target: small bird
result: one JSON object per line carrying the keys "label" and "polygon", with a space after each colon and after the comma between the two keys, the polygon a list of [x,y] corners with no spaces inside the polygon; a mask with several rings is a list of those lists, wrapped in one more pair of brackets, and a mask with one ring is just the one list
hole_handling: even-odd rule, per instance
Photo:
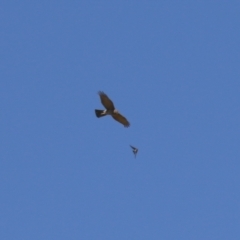
{"label": "small bird", "polygon": [[130,145],[130,146],[132,149],[135,156],[135,159],[138,152],[138,149]]}
{"label": "small bird", "polygon": [[95,109],[95,113],[98,118],[108,115],[110,115],[117,121],[122,124],[123,124],[124,127],[129,127],[130,125],[130,124],[126,118],[118,112],[117,108],[116,110],[113,103],[104,92],[100,91],[98,93],[100,97],[102,105],[107,109],[105,110],[99,110]]}

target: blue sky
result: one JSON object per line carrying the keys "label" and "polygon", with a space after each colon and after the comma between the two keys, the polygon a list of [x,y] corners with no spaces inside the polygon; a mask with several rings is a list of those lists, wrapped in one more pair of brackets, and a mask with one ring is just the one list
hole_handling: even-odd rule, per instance
{"label": "blue sky", "polygon": [[[177,239],[190,240],[240,239],[240,149],[239,145],[240,99],[240,1],[2,1],[0,5],[0,67],[0,187],[1,191],[0,206],[0,239],[7,240],[89,239],[120,240],[125,239],[150,240],[173,240]],[[93,110],[103,108],[97,94],[100,89],[107,93],[121,113],[127,117],[132,125],[127,129],[109,117],[97,119]],[[135,160],[129,144],[140,148]]]}

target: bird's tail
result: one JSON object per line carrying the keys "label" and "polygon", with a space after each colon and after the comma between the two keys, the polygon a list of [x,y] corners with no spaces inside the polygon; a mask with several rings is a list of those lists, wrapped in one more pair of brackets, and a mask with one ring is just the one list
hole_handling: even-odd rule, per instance
{"label": "bird's tail", "polygon": [[95,113],[98,118],[105,116],[107,115],[103,112],[106,112],[103,110],[99,110],[95,109]]}

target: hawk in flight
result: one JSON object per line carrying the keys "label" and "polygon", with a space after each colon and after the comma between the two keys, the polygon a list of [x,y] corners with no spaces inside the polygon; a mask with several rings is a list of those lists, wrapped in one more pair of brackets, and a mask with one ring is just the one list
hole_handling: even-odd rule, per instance
{"label": "hawk in flight", "polygon": [[99,110],[95,109],[95,113],[98,118],[108,115],[111,115],[115,120],[124,125],[124,127],[129,127],[130,125],[130,124],[126,118],[118,112],[115,108],[113,103],[104,92],[100,91],[98,93],[100,97],[102,105],[107,109],[105,110]]}
{"label": "hawk in flight", "polygon": [[138,151],[138,149],[130,145],[130,146],[132,149],[135,156],[135,159]]}

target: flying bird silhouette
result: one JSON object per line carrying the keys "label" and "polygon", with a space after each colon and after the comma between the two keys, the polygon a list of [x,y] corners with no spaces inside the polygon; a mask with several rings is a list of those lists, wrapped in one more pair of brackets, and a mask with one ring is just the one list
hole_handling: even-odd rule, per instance
{"label": "flying bird silhouette", "polygon": [[110,115],[117,121],[122,124],[123,124],[124,127],[129,127],[130,125],[130,124],[126,118],[118,112],[117,108],[116,110],[113,103],[105,93],[101,91],[99,91],[98,94],[99,94],[102,105],[107,109],[105,110],[101,110],[95,109],[95,113],[98,118],[108,115]]}
{"label": "flying bird silhouette", "polygon": [[138,152],[138,149],[130,145],[130,146],[132,149],[135,157],[135,159]]}

